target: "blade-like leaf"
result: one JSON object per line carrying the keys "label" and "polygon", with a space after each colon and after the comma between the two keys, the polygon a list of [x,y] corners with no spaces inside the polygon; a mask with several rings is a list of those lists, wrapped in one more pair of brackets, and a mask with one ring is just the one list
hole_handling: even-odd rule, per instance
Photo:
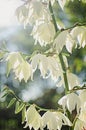
{"label": "blade-like leaf", "polygon": [[5,53],[6,52],[0,51],[0,59],[4,57]]}
{"label": "blade-like leaf", "polygon": [[18,114],[16,112],[19,106],[19,101],[16,102],[15,110],[15,114]]}
{"label": "blade-like leaf", "polygon": [[19,113],[24,107],[26,105],[23,103],[19,104],[19,102],[16,103],[15,114]]}
{"label": "blade-like leaf", "polygon": [[9,94],[7,93],[4,94],[0,97],[3,98],[7,96]]}
{"label": "blade-like leaf", "polygon": [[22,122],[23,124],[25,120],[26,108],[25,106],[22,111]]}
{"label": "blade-like leaf", "polygon": [[16,99],[17,98],[13,98],[9,103],[7,107],[8,109],[10,107],[15,103]]}
{"label": "blade-like leaf", "polygon": [[2,90],[2,92],[7,91],[8,91],[8,87],[5,85]]}

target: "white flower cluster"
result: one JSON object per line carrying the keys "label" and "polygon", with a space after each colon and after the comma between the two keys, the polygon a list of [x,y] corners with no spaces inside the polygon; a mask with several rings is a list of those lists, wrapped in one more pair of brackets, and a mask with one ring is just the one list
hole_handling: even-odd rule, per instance
{"label": "white flower cluster", "polygon": [[86,27],[82,26],[83,27],[77,27],[73,28],[70,32],[67,30],[63,31],[60,33],[58,35],[55,39],[54,41],[54,45],[58,54],[62,51],[63,47],[66,46],[67,51],[70,53],[72,53],[73,48],[77,48],[79,45],[80,49],[82,46],[84,48],[86,44],[86,36],[85,38],[86,32]]}
{"label": "white flower cluster", "polygon": [[[52,45],[50,49],[56,52],[52,55],[52,56],[45,52],[44,54],[39,53],[32,55],[32,56],[28,62],[23,58],[22,54],[18,52],[14,52],[9,54],[6,60],[7,62],[7,75],[9,74],[12,69],[15,74],[15,77],[20,80],[19,81],[23,80],[27,82],[29,78],[33,79],[33,75],[37,68],[38,70],[39,68],[42,77],[45,78],[51,77],[54,81],[57,81],[60,76],[61,80],[56,86],[60,86],[64,85],[64,79],[63,74],[66,73],[68,82],[68,90],[73,90],[74,87],[80,85],[80,79],[74,74],[68,71],[69,70],[62,70],[62,66],[59,57],[59,55],[62,51],[64,46],[65,46],[68,52],[72,53],[73,48],[80,47],[85,47],[86,43],[86,27],[82,26],[77,26],[70,30],[68,29],[60,30],[56,33],[55,29],[54,24],[52,21],[52,15],[49,10],[49,9],[48,5],[50,1],[52,6],[55,2],[55,0],[30,0],[16,10],[16,14],[20,22],[24,24],[25,28],[27,24],[29,24],[34,27],[33,28],[31,34],[35,40],[35,44],[39,43],[41,46],[45,46],[48,44]],[[38,130],[39,128],[42,130],[46,127],[46,125],[49,130],[61,130],[62,126],[65,125],[72,126],[72,124],[68,118],[66,116],[66,110],[68,110],[72,115],[72,112],[76,109],[77,114],[78,118],[75,123],[74,130],[82,130],[86,129],[86,90],[82,90],[79,94],[73,93],[68,94],[64,96],[59,100],[58,104],[62,106],[64,111],[64,114],[58,111],[57,112],[49,111],[46,112],[41,116],[36,109],[34,105],[32,105],[26,110],[25,115],[25,120],[26,124],[25,127],[29,126],[30,129],[34,128],[34,130]],[[66,4],[67,0],[57,0],[63,10],[64,5]],[[65,65],[65,69],[67,69],[68,65],[67,60],[65,56],[63,56],[64,63]],[[2,53],[1,56],[2,58]]]}
{"label": "white flower cluster", "polygon": [[[60,62],[59,57],[55,55],[51,56],[47,56],[39,53],[40,54],[34,54],[36,55],[32,56],[29,62],[29,63],[25,60],[19,52],[13,52],[9,54],[6,60],[7,62],[7,75],[8,77],[9,73],[11,70],[12,69],[15,74],[15,77],[20,81],[24,79],[24,80],[26,83],[29,78],[33,79],[33,75],[37,68],[38,70],[39,68],[42,77],[45,78],[47,78],[52,77],[50,78],[56,82],[60,76],[61,78],[61,79],[57,85],[58,86],[62,86],[64,84],[63,71],[62,71]],[[69,88],[69,90],[73,89],[75,86],[79,86],[80,84],[80,80],[75,74],[68,72],[67,73]],[[68,66],[68,65],[66,57],[63,57],[64,61],[64,62],[66,65],[67,68]]]}
{"label": "white flower cluster", "polygon": [[[55,48],[57,53],[59,54],[62,50],[65,45],[69,53],[72,53],[73,48],[76,48],[79,44],[79,47],[84,47],[86,44],[86,36],[85,38],[86,32],[86,27],[82,26],[83,27],[77,27],[73,28],[70,32],[67,30],[65,30],[61,32],[57,35],[55,30],[54,23],[53,25],[52,20],[50,12],[48,6],[47,2],[48,2],[49,2],[49,0],[46,2],[46,0],[42,1],[38,0],[31,0],[26,3],[28,4],[25,4],[20,7],[16,10],[16,14],[19,21],[23,23],[25,27],[28,23],[29,24],[33,25],[32,33],[31,34],[35,40],[35,45],[37,42],[42,46],[46,46],[48,44],[53,44]],[[62,7],[63,9],[63,6],[66,2],[66,0],[58,0],[59,3]],[[55,0],[54,0],[50,2],[54,5]]]}
{"label": "white flower cluster", "polygon": [[60,99],[58,103],[63,106],[64,114],[58,111],[57,112],[51,111],[49,111],[45,112],[41,117],[40,115],[37,111],[35,107],[35,105],[32,105],[26,110],[25,115],[25,121],[26,123],[25,128],[29,126],[30,129],[34,128],[34,130],[38,130],[40,128],[42,130],[47,126],[48,129],[51,130],[61,130],[62,126],[64,125],[71,126],[73,125],[70,120],[69,120],[65,114],[66,114],[66,110],[68,109],[68,110],[72,115],[72,113],[76,108],[77,115],[77,119],[74,126],[74,130],[84,130],[86,127],[86,99],[85,101],[86,97],[86,90],[84,90],[79,93],[80,94],[72,93],[68,94]]}
{"label": "white flower cluster", "polygon": [[[48,4],[43,3],[42,1],[36,0],[30,0],[32,1],[27,1],[29,2],[25,5],[23,5],[16,10],[16,14],[19,21],[24,24],[25,27],[28,24],[33,25],[33,27],[32,34],[30,34],[34,36],[33,37],[36,41],[36,42],[38,41],[41,46],[51,43],[53,40],[55,35],[55,31],[53,23],[51,21],[51,17],[49,9],[47,5]],[[54,2],[53,0],[52,5]]]}
{"label": "white flower cluster", "polygon": [[65,113],[67,108],[68,110],[72,115],[72,112],[76,109],[78,117],[75,124],[74,130],[79,130],[77,129],[82,130],[86,129],[86,90],[81,90],[81,91],[78,95],[74,93],[67,94],[67,95],[61,98],[58,102],[58,104],[62,105],[64,111]]}
{"label": "white flower cluster", "polygon": [[39,71],[40,69],[41,75],[43,78],[48,78],[50,75],[53,80],[57,80],[57,78],[61,75],[60,62],[58,62],[59,58],[58,60],[56,56],[50,56],[46,57],[48,56],[41,54],[37,54],[33,56],[31,62],[32,67],[34,70],[34,72],[37,68],[38,66]]}
{"label": "white flower cluster", "polygon": [[58,112],[54,112],[48,111],[43,114],[43,116],[40,116],[40,115],[35,108],[34,104],[33,106],[32,104],[26,111],[25,117],[26,119],[25,118],[26,124],[25,128],[29,126],[29,127],[31,130],[33,126],[34,130],[38,130],[40,128],[42,130],[47,126],[48,129],[51,130],[58,130],[56,129],[61,130],[62,125],[65,125],[72,126],[72,124],[68,118],[62,113],[57,111]]}

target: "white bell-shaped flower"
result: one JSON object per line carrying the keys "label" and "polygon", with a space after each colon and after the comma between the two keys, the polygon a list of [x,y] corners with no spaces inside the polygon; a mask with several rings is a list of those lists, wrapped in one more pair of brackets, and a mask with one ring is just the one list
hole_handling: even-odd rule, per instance
{"label": "white bell-shaped flower", "polygon": [[13,52],[9,54],[6,60],[7,62],[7,76],[9,74],[12,69],[15,74],[15,78],[19,79],[20,82],[23,78],[26,83],[27,81],[31,76],[31,80],[33,77],[32,68],[30,64],[26,61],[25,61],[19,52]]}
{"label": "white bell-shaped flower", "polygon": [[49,10],[47,7],[48,6],[44,6],[46,5],[41,2],[43,1],[35,0],[31,0],[27,2],[27,4],[20,6],[22,7],[17,8],[16,13],[18,19],[22,24],[23,22],[25,27],[28,23],[32,25],[36,23],[36,22],[41,20],[41,21],[45,20],[46,21],[50,21],[51,18]]}
{"label": "white bell-shaped flower", "polygon": [[65,125],[72,126],[72,124],[66,116],[60,112],[53,112],[47,111],[42,117],[43,129],[47,124],[47,128],[50,130],[58,130],[56,129],[61,130],[62,125]]}
{"label": "white bell-shaped flower", "polygon": [[41,126],[41,116],[40,115],[36,110],[34,106],[35,105],[32,105],[27,109],[26,114],[26,121],[25,119],[26,123],[25,128],[29,126],[30,130],[31,130],[33,126],[34,130],[38,130]]}
{"label": "white bell-shaped flower", "polygon": [[20,83],[23,78],[26,83],[27,81],[31,76],[31,79],[33,79],[32,67],[31,66],[27,61],[23,61],[17,68],[13,70],[17,79],[19,79]]}
{"label": "white bell-shaped flower", "polygon": [[54,26],[52,22],[48,22],[42,21],[44,22],[37,23],[34,27],[31,35],[33,35],[33,37],[35,40],[35,45],[37,42],[38,41],[41,46],[46,46],[44,45],[49,44],[53,42],[55,34],[55,30]]}
{"label": "white bell-shaped flower", "polygon": [[68,51],[68,52],[72,53],[73,45],[74,47],[75,43],[72,37],[68,31],[66,30],[67,31],[63,31],[58,34],[54,41],[54,45],[58,54],[62,51],[63,47],[66,46],[66,48]]}
{"label": "white bell-shaped flower", "polygon": [[23,59],[19,52],[11,52],[13,53],[9,53],[6,59],[7,63],[7,76],[11,70],[11,69],[15,69],[15,68],[19,66],[17,65],[20,65],[23,61]]}
{"label": "white bell-shaped flower", "polygon": [[55,56],[51,57],[53,56],[48,56],[48,57],[45,55],[39,54],[37,54],[33,56],[31,62],[32,67],[34,70],[34,72],[37,68],[38,67],[40,71],[43,78],[48,78],[50,75],[53,80],[57,80],[60,75],[61,75],[61,71],[59,63],[56,57]]}
{"label": "white bell-shaped flower", "polygon": [[78,40],[79,46],[84,48],[86,44],[86,27],[82,26],[78,26],[74,28],[73,28],[71,32],[72,37],[76,40],[76,43]]}
{"label": "white bell-shaped flower", "polygon": [[63,105],[62,106],[64,110],[65,113],[66,109],[68,109],[71,114],[72,112],[76,107],[77,115],[79,113],[80,107],[81,105],[80,100],[78,95],[74,93],[69,93],[71,94],[68,94],[62,97],[58,102],[59,105]]}

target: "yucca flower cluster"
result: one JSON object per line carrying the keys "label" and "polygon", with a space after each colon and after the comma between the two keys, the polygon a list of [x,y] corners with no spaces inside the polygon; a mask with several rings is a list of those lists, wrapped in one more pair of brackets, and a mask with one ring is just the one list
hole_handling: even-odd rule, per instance
{"label": "yucca flower cluster", "polygon": [[[55,82],[57,87],[64,86],[65,94],[58,102],[59,106],[62,107],[63,112],[58,110],[58,107],[56,111],[48,110],[46,110],[42,116],[40,114],[35,105],[30,105],[27,107],[25,107],[25,110],[24,115],[25,113],[24,122],[26,122],[25,128],[29,126],[30,129],[34,128],[34,130],[38,130],[39,128],[42,130],[46,127],[46,125],[49,130],[61,130],[62,126],[65,125],[69,126],[72,130],[85,130],[86,128],[86,90],[81,86],[80,88],[80,78],[76,75],[74,74],[68,69],[69,67],[67,60],[67,56],[62,53],[65,47],[67,52],[71,54],[73,53],[73,49],[80,48],[84,48],[86,45],[86,26],[82,25],[77,25],[67,29],[63,29],[59,30],[58,27],[57,23],[54,16],[53,9],[53,5],[57,2],[63,10],[65,5],[68,0],[27,0],[23,5],[18,8],[17,7],[16,14],[18,19],[20,23],[23,23],[25,28],[27,28],[28,23],[31,27],[32,25],[32,30],[31,35],[35,41],[33,45],[40,44],[41,47],[45,46],[46,48],[49,44],[49,49],[45,52],[40,52],[34,53],[27,59],[28,55],[27,57],[23,56],[23,54],[24,53],[16,52],[7,53],[6,61],[7,63],[7,75],[10,75],[9,74],[12,69],[15,74],[15,78],[17,78],[20,82],[23,80],[26,82],[30,79],[34,81],[33,75],[38,68],[40,71],[40,75],[45,79],[51,77],[51,79]],[[73,111],[76,111],[75,120],[72,122],[69,115],[72,115]],[[1,58],[2,57],[4,57],[4,53],[0,51]],[[57,82],[60,77],[61,79],[57,84]],[[79,92],[78,90],[79,87]]]}

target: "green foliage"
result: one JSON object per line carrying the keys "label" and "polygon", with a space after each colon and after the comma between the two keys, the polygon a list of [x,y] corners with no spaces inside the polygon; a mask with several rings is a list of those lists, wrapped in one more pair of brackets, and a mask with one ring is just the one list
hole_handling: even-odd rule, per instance
{"label": "green foliage", "polygon": [[22,110],[22,122],[23,124],[25,120],[26,108],[25,106]]}
{"label": "green foliage", "polygon": [[15,114],[18,114],[21,110],[22,112],[22,110],[25,106],[26,105],[22,102],[21,104],[18,100],[16,103],[15,110]]}
{"label": "green foliage", "polygon": [[12,98],[14,99],[11,99],[7,107],[8,108],[9,108],[16,102],[16,98]]}

